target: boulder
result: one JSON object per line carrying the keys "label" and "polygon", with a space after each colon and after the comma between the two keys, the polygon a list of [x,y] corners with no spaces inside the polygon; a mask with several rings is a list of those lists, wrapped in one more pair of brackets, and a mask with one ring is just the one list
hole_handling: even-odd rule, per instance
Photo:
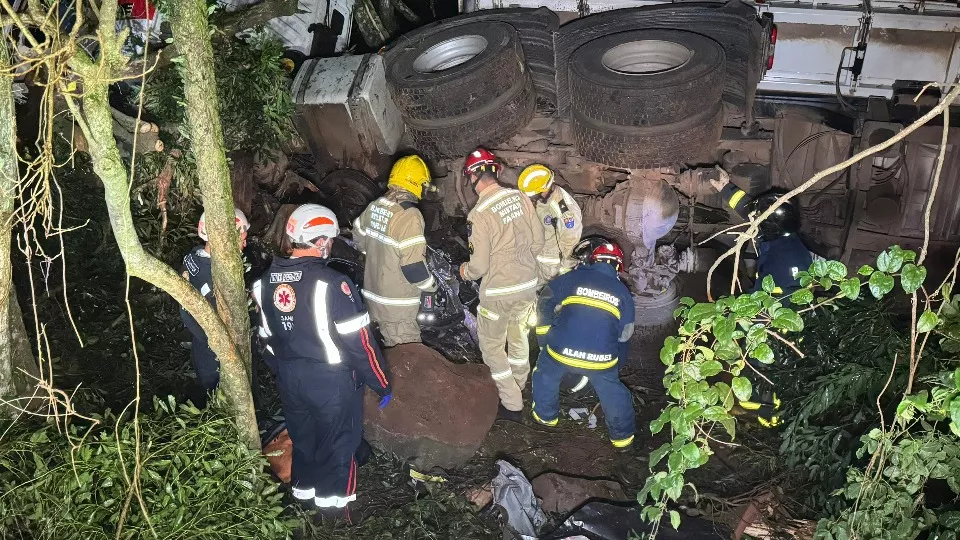
{"label": "boulder", "polygon": [[542,509],[547,512],[560,513],[564,514],[579,507],[588,501],[594,499],[615,502],[636,501],[626,495],[619,483],[609,480],[594,480],[567,476],[557,473],[544,473],[533,479],[532,484],[534,492],[542,501]]}
{"label": "boulder", "polygon": [[479,364],[454,364],[445,359],[441,354],[421,344],[406,344],[384,350],[393,388],[393,396],[389,406],[378,412],[378,396],[369,389],[365,398],[364,419],[365,438],[376,448],[413,461],[413,465],[420,470],[427,470],[433,467],[452,468],[463,464],[473,457],[494,422],[497,412],[498,394],[487,367]]}

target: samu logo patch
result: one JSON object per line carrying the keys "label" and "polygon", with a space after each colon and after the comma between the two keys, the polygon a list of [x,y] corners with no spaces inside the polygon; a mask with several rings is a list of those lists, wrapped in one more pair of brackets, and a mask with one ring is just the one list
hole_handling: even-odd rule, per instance
{"label": "samu logo patch", "polygon": [[285,313],[290,313],[296,308],[296,296],[293,287],[287,284],[280,284],[275,290],[273,296],[273,303],[278,310]]}

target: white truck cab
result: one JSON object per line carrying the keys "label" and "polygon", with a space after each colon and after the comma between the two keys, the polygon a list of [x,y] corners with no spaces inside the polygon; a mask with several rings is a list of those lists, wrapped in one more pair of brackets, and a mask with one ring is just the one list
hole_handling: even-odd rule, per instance
{"label": "white truck cab", "polygon": [[[902,2],[894,0],[798,0],[747,1],[755,8],[760,16],[769,17],[775,25],[770,36],[775,46],[768,68],[758,87],[759,92],[830,95],[840,94],[846,97],[893,97],[896,81],[950,83],[960,67],[960,8],[956,3],[928,1]],[[656,0],[461,0],[465,11],[520,7],[531,8],[546,7],[560,14],[562,21],[603,11],[669,3]]]}

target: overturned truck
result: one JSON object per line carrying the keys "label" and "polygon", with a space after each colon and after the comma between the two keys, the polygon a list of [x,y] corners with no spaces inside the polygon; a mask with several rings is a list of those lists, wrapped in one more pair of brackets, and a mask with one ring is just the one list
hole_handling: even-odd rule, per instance
{"label": "overturned truck", "polygon": [[[960,28],[960,9],[947,3],[924,2],[912,7],[886,2],[708,2],[606,1],[568,2],[464,0],[462,14],[423,26],[398,38],[379,53],[306,60],[296,77],[292,91],[298,107],[297,125],[318,161],[330,168],[355,168],[382,180],[394,156],[416,152],[426,157],[441,191],[439,204],[447,216],[464,215],[475,200],[459,178],[463,155],[480,144],[492,149],[505,164],[504,181],[511,182],[522,167],[537,162],[549,166],[584,209],[585,234],[616,238],[632,258],[631,272],[644,333],[656,343],[669,328],[679,292],[678,273],[703,271],[733,237],[718,233],[737,221],[705,180],[704,172],[718,164],[731,173],[732,181],[752,195],[774,188],[794,188],[816,172],[889,137],[938,102],[936,86],[914,99],[925,83],[948,83],[960,66],[953,52]],[[915,247],[922,241],[921,212],[929,193],[940,128],[928,126],[859,166],[830,176],[799,198],[805,243],[820,255],[857,265],[891,243]],[[932,248],[945,251],[960,245],[960,210],[949,197],[938,197],[931,215]],[[947,195],[960,191],[956,167],[945,167]],[[947,161],[959,159],[954,149],[947,149]],[[751,278],[749,254],[742,275]]]}

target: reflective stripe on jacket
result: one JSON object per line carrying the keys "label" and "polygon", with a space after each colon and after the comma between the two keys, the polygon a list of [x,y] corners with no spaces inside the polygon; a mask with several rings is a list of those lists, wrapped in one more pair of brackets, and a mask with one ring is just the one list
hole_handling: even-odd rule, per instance
{"label": "reflective stripe on jacket", "polygon": [[539,298],[536,333],[544,337],[548,354],[558,362],[576,368],[598,370],[614,367],[617,363],[624,329],[632,325],[636,317],[633,299],[625,285],[620,281],[614,268],[606,263],[597,263],[580,267],[553,279],[544,288]]}
{"label": "reflective stripe on jacket", "polygon": [[549,199],[536,205],[537,214],[544,232],[544,246],[537,258],[541,266],[552,270],[545,275],[556,275],[561,267],[573,267],[571,256],[574,249],[580,240],[583,228],[582,215],[581,209],[572,196],[560,187],[556,186]]}
{"label": "reflective stripe on jacket", "polygon": [[471,256],[463,271],[464,277],[471,280],[481,279],[481,302],[487,298],[501,299],[508,297],[512,300],[533,299],[538,284],[536,256],[543,250],[543,230],[531,201],[517,190],[495,185],[483,190],[477,203],[468,216],[469,245]]}
{"label": "reflective stripe on jacket", "polygon": [[364,383],[381,395],[390,394],[390,382],[384,366],[382,353],[369,327],[370,318],[355,286],[348,277],[328,267],[325,260],[313,257],[289,259],[276,257],[267,272],[252,286],[254,298],[260,308],[260,333],[278,363],[296,359],[311,359],[337,369],[354,370],[358,381]]}
{"label": "reflective stripe on jacket", "polygon": [[425,263],[426,241],[424,235],[424,220],[416,205],[416,198],[405,190],[394,188],[372,203],[354,223],[354,241],[358,249],[366,254],[363,294],[367,300],[385,306],[409,306],[418,305],[422,291],[432,291],[436,289],[435,279],[429,272]]}

